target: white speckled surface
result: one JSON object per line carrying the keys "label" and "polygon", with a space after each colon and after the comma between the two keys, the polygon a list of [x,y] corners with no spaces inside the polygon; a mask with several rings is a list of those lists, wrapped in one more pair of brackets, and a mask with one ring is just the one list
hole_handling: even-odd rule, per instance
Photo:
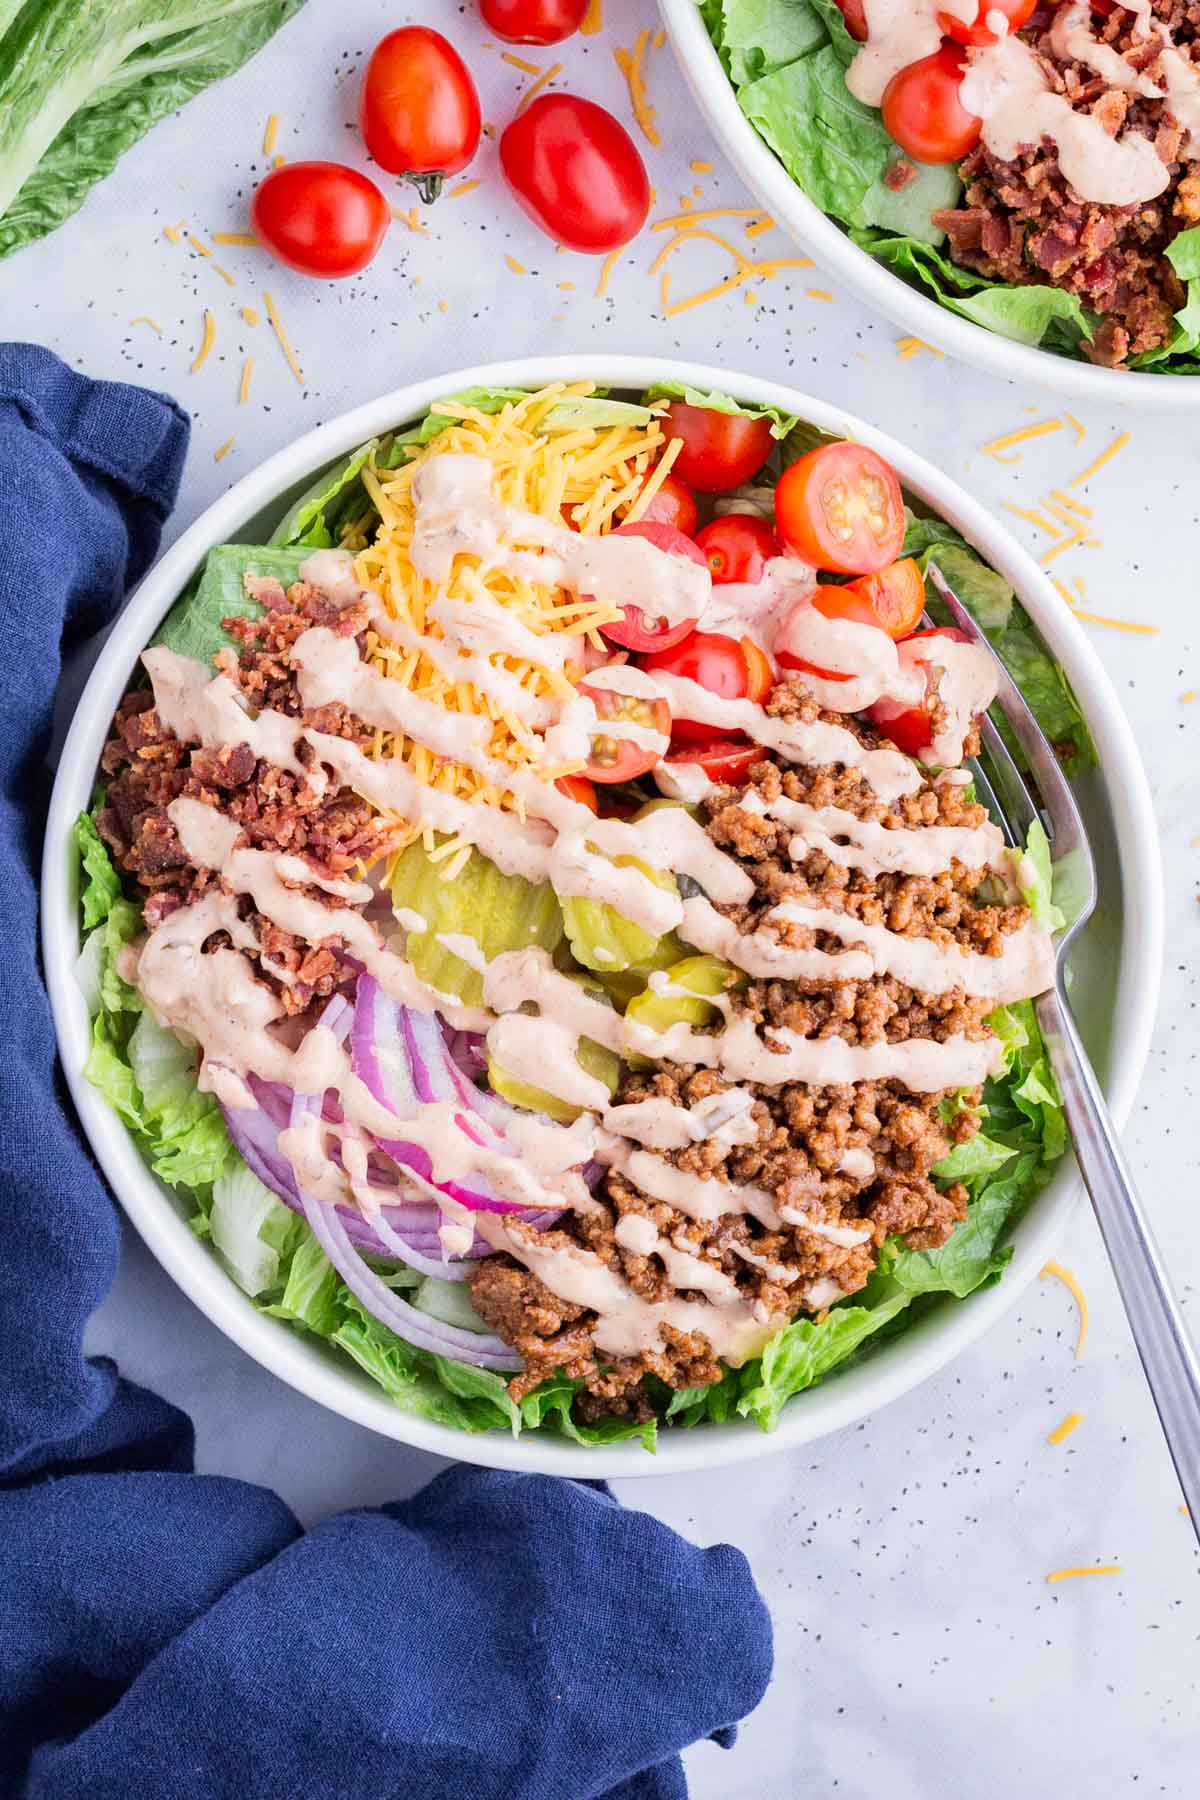
{"label": "white speckled surface", "polygon": [[[1127,428],[1133,442],[1087,489],[1103,546],[1066,552],[1052,567],[1069,584],[1082,577],[1091,609],[1159,623],[1153,638],[1094,630],[1138,733],[1155,791],[1168,875],[1169,949],[1163,1014],[1129,1146],[1179,1285],[1196,1320],[1197,874],[1200,869],[1200,707],[1180,698],[1200,682],[1196,545],[1200,385],[1195,426],[1075,409],[1087,439],[1064,427],[1003,467],[976,449],[996,434],[1059,412],[1052,395],[1018,389],[921,354],[900,361],[893,329],[854,308],[807,297],[821,273],[791,269],[706,305],[667,320],[646,267],[664,235],[637,241],[598,301],[596,262],[555,252],[507,201],[488,145],[472,171],[484,185],[428,215],[428,236],[396,227],[372,269],[342,287],[308,285],[243,247],[216,251],[237,281],[231,289],[204,259],[164,240],[161,226],[186,218],[198,233],[243,229],[267,114],[277,110],[284,155],[359,156],[352,125],[359,55],[402,16],[367,0],[315,1],[248,70],[156,130],[61,232],[0,267],[0,328],[48,344],[87,370],[170,388],[193,413],[196,432],[175,532],[236,476],[305,427],[408,378],[502,355],[577,348],[673,352],[785,378],[874,418],[950,469],[990,503],[1032,506]],[[1059,1284],[1042,1283],[965,1359],[882,1416],[809,1452],[756,1464],[750,1481],[732,1472],[643,1482],[623,1494],[705,1542],[727,1536],[747,1551],[776,1620],[777,1670],[771,1691],[731,1756],[701,1745],[687,1757],[696,1800],[787,1800],[798,1793],[907,1800],[1194,1794],[1200,1732],[1197,1555],[1095,1232],[1081,1212],[1060,1247],[1092,1304],[1088,1354],[1075,1365],[1073,1308]],[[193,1413],[201,1467],[274,1484],[305,1519],[397,1496],[424,1482],[436,1464],[336,1420],[253,1366],[188,1305],[136,1243],[127,1244],[118,1285],[92,1325],[91,1344]],[[697,122],[666,50],[647,65],[665,145],[647,153],[662,215],[687,194],[697,206],[751,204]],[[561,59],[574,86],[626,113],[624,90],[610,51],[652,20],[644,0],[608,0],[604,34],[528,56],[542,68]],[[451,32],[478,72],[487,117],[503,123],[524,78],[488,49],[474,15],[428,0],[418,16]],[[266,332],[241,323],[237,307],[260,304],[264,282],[275,295],[309,379],[301,390]],[[729,271],[727,254],[709,241],[673,257],[673,298],[710,286]],[[1092,1560],[1120,1562],[1122,1575],[1046,1587],[1048,1569]],[[214,309],[218,339],[205,369],[190,377],[205,305]],[[1049,1448],[1045,1434],[1072,1408],[1086,1416],[1066,1445]],[[749,241],[756,257],[796,256],[795,248],[772,235]],[[242,356],[256,358],[250,403],[236,404]],[[161,321],[162,337],[129,320],[142,313]],[[713,226],[742,244],[742,219]],[[236,444],[220,465],[212,452],[233,434]]]}

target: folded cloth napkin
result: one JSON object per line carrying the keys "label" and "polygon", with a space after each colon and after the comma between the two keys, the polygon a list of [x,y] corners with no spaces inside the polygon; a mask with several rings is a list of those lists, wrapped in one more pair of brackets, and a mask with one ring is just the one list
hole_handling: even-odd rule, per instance
{"label": "folded cloth napkin", "polygon": [[135,388],[83,379],[38,347],[0,345],[0,908],[8,943],[0,964],[0,1178],[5,1224],[0,1290],[0,1795],[39,1797],[330,1800],[592,1800],[671,1800],[687,1792],[677,1750],[707,1734],[727,1746],[734,1722],[757,1704],[770,1673],[771,1627],[742,1556],[728,1545],[702,1550],[590,1484],[455,1467],[405,1503],[341,1514],[304,1533],[283,1501],[263,1487],[193,1472],[193,1428],[177,1407],[121,1378],[109,1359],[82,1357],[83,1326],[113,1279],[120,1238],[115,1210],[62,1103],[48,1003],[38,975],[36,862],[44,810],[44,758],[62,652],[107,622],[152,558],[181,475],[189,424],[172,400]]}

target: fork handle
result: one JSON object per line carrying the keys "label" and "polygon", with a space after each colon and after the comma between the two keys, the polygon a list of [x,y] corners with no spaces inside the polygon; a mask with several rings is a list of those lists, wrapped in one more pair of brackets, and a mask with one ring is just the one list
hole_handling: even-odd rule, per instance
{"label": "fork handle", "polygon": [[1200,1364],[1133,1182],[1104,1098],[1066,998],[1060,973],[1057,986],[1036,1000],[1036,1011],[1063,1100],[1081,1175],[1092,1202],[1132,1332],[1196,1534],[1200,1539]]}

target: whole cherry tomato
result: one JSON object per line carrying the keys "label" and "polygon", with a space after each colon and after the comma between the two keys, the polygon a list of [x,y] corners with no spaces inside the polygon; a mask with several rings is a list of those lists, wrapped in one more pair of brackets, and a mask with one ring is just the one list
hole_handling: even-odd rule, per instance
{"label": "whole cherry tomato", "polygon": [[900,70],[887,84],[881,103],[882,120],[889,134],[912,159],[927,164],[958,162],[974,148],[981,134],[981,120],[964,107],[959,94],[964,66],[962,49],[945,43],[938,51]]}
{"label": "whole cherry tomato", "polygon": [[[918,706],[906,707],[894,701],[881,699],[867,709],[867,715],[880,733],[908,755],[915,756],[932,742],[933,728],[929,709],[927,688],[926,700]],[[956,642],[966,643],[970,641],[967,635],[956,627],[937,627],[913,633],[903,642],[910,642],[937,637],[944,637]]]}
{"label": "whole cherry tomato", "polygon": [[690,537],[694,536],[699,515],[696,501],[690,490],[672,474],[667,474],[641,516],[642,520],[667,524]]}
{"label": "whole cherry tomato", "polygon": [[[592,737],[588,761],[580,773],[587,780],[597,783],[617,783],[631,780],[653,768],[661,759],[661,752],[627,737],[606,734],[602,729]],[[671,714],[666,700],[627,694],[584,680],[579,691],[592,700],[599,721],[623,721],[668,737],[671,730]]]}
{"label": "whole cherry tomato", "polygon": [[[1015,33],[1027,22],[1037,7],[1038,0],[976,0],[974,17],[969,24],[949,11],[939,11],[937,15],[939,26],[944,34],[964,46],[980,47],[994,44],[1000,40],[990,26],[992,16],[998,13],[1007,24],[1007,34]],[[1094,4],[1092,10],[1102,10]]]}
{"label": "whole cherry tomato", "polygon": [[724,493],[751,480],[763,467],[771,452],[773,441],[770,420],[675,401],[669,406],[663,423],[671,439],[682,439],[683,447],[672,466],[675,473],[691,487],[705,493]]}
{"label": "whole cherry tomato", "polygon": [[[683,641],[694,629],[697,621],[695,617],[673,623],[635,605],[627,605],[619,622],[600,627],[609,642],[639,653],[667,649]],[[648,541],[665,554],[680,556],[701,566],[705,566],[704,554],[695,542],[673,526],[645,519],[617,527],[614,536],[636,536]]]}
{"label": "whole cherry tomato", "polygon": [[673,752],[664,759],[664,765],[698,764],[711,781],[726,784],[740,783],[754,762],[762,760],[763,752],[756,744],[733,738],[715,738],[702,742],[688,745]]}
{"label": "whole cherry tomato", "polygon": [[574,33],[580,26],[587,10],[588,0],[479,0],[480,15],[484,23],[495,36],[509,43],[525,43],[545,46],[560,42]]}
{"label": "whole cherry tomato", "polygon": [[[717,697],[733,700],[748,699],[759,703],[769,692],[774,679],[767,658],[749,638],[737,640],[719,633],[695,632],[673,648],[646,656],[642,665],[648,672],[672,675],[692,681]],[[675,714],[672,724],[672,745],[709,742],[714,736],[714,726]]]}
{"label": "whole cherry tomato", "polygon": [[340,164],[313,161],[287,163],[265,176],[251,202],[251,221],[255,234],[281,263],[306,275],[333,278],[349,277],[365,267],[377,252],[390,222],[388,205],[377,185],[362,173]]}
{"label": "whole cherry tomato", "polygon": [[876,574],[897,558],[906,532],[904,506],[899,483],[892,468],[872,449],[846,440],[813,449],[784,470],[775,490],[776,533],[786,548],[813,567],[837,574]]}
{"label": "whole cherry tomato", "polygon": [[714,586],[738,583],[754,585],[763,580],[767,562],[779,555],[779,547],[773,530],[769,523],[756,514],[729,513],[715,518],[698,533],[696,541],[706,557]]}
{"label": "whole cherry tomato", "polygon": [[460,172],[473,159],[481,133],[481,111],[476,87],[462,59],[444,36],[425,26],[408,26],[387,34],[376,47],[366,68],[360,99],[360,127],[368,150],[382,169],[411,181],[427,204],[438,197],[445,177]]}
{"label": "whole cherry tomato", "polygon": [[523,211],[550,237],[572,250],[605,255],[627,243],[643,226],[650,207],[650,187],[644,164],[628,132],[607,109],[574,95],[544,93],[507,125],[500,138],[500,162],[505,177]]}
{"label": "whole cherry tomato", "polygon": [[848,30],[851,36],[860,42],[866,42],[868,35],[868,27],[865,13],[864,0],[835,0],[842,13]]}

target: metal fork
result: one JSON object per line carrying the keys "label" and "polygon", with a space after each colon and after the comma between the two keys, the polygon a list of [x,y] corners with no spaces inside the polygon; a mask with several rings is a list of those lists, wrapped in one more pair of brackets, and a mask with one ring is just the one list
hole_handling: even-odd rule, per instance
{"label": "metal fork", "polygon": [[1080,813],[1053,750],[1016,685],[939,569],[931,563],[926,577],[961,631],[990,650],[998,675],[997,704],[1029,764],[1030,775],[1023,776],[995,724],[986,714],[981,723],[981,739],[994,779],[976,762],[972,771],[978,791],[1014,847],[1023,850],[1034,819],[1041,821],[1050,843],[1057,892],[1069,888],[1073,917],[1056,936],[1054,985],[1033,1003],[1060,1092],[1082,1179],[1090,1197],[1193,1526],[1200,1540],[1200,1365],[1137,1193],[1095,1072],[1080,1037],[1067,995],[1067,951],[1095,908],[1097,893],[1095,866]]}

